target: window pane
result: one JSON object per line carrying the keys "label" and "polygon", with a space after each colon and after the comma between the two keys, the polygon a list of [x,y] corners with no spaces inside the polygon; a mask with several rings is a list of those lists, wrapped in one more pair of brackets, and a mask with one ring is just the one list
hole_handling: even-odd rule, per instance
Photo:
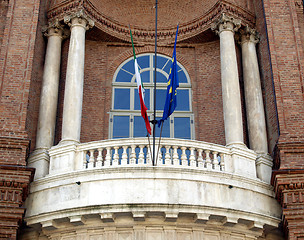
{"label": "window pane", "polygon": [[169,75],[172,63],[172,59],[168,59],[168,61],[163,69],[168,75]]}
{"label": "window pane", "polygon": [[115,81],[118,82],[131,82],[131,80],[134,74],[129,73],[121,69],[118,73]]}
{"label": "window pane", "polygon": [[[139,99],[138,89],[135,89],[134,94],[134,110],[141,110],[140,105],[140,97]],[[150,107],[150,89],[145,89],[145,94],[144,101],[146,106],[149,111]]]}
{"label": "window pane", "polygon": [[156,89],[156,110],[163,110],[164,108],[166,97],[166,89]]}
{"label": "window pane", "polygon": [[130,89],[120,88],[115,88],[114,91],[114,109],[122,109],[129,110],[130,108]]}
{"label": "window pane", "polygon": [[[168,60],[167,58],[161,56],[157,56],[157,68],[162,69],[165,65]],[[153,56],[153,67],[154,69],[155,60],[155,56]]]}
{"label": "window pane", "polygon": [[184,71],[179,71],[178,73],[179,83],[187,83],[187,81],[188,83],[187,78],[185,74]]}
{"label": "window pane", "polygon": [[122,68],[129,72],[133,74],[135,74],[134,61],[133,57],[130,61],[128,61],[125,65],[124,64]]}
{"label": "window pane", "polygon": [[149,68],[149,56],[145,55],[147,56],[143,56],[137,57],[138,64],[141,69],[148,68]]}
{"label": "window pane", "polygon": [[114,116],[113,119],[113,138],[128,138],[129,136],[129,116]]}
{"label": "window pane", "polygon": [[150,81],[150,71],[145,71],[141,73],[140,74],[142,83],[149,83]]}
{"label": "window pane", "polygon": [[188,111],[190,110],[189,103],[189,90],[177,90],[177,103],[176,110],[183,111]]}
{"label": "window pane", "polygon": [[143,120],[142,116],[135,116],[134,119],[134,126],[133,130],[134,128],[133,135],[135,137],[143,137],[147,136],[147,132],[144,119]]}
{"label": "window pane", "polygon": [[175,117],[174,120],[174,137],[177,138],[189,139],[191,138],[190,125],[190,118],[188,117]]}
{"label": "window pane", "polygon": [[[157,72],[156,75],[156,82],[159,83],[167,83],[167,77],[161,73],[159,72]],[[153,76],[154,78],[154,75]]]}
{"label": "window pane", "polygon": [[[163,126],[162,133],[162,137],[170,137],[170,118],[168,118],[168,119],[164,121]],[[156,129],[155,134],[155,136],[158,137],[160,136],[161,126],[160,127],[156,126],[155,131]],[[157,120],[159,120],[162,118],[157,118]]]}

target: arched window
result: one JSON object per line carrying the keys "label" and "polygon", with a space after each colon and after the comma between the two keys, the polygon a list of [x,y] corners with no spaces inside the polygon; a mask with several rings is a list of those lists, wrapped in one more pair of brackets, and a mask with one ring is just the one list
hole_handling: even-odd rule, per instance
{"label": "arched window", "polygon": [[[122,63],[115,72],[113,80],[112,103],[110,115],[110,129],[109,133],[111,138],[124,138],[143,137],[147,135],[143,118],[141,117],[139,96],[136,83],[133,56]],[[175,112],[171,115],[169,119],[164,122],[162,137],[180,138],[187,139],[194,139],[194,128],[192,106],[192,98],[190,78],[184,67],[178,62],[179,87],[177,93],[177,106]],[[154,53],[138,54],[137,59],[140,70],[141,77],[145,91],[145,103],[148,109],[149,120],[153,120],[154,74]],[[171,65],[171,58],[163,55],[157,55],[157,74],[156,107],[156,116],[159,120],[162,116],[166,95],[167,81]],[[156,136],[160,136],[160,128],[156,127]]]}

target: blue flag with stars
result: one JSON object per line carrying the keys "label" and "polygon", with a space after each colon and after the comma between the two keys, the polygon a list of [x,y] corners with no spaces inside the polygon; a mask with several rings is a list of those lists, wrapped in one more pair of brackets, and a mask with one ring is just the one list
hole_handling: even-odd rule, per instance
{"label": "blue flag with stars", "polygon": [[170,70],[169,77],[167,83],[167,88],[166,99],[163,114],[163,116],[161,120],[159,120],[158,125],[160,128],[161,123],[169,117],[174,111],[177,105],[176,97],[177,95],[177,89],[179,86],[178,73],[177,69],[176,52],[176,46],[178,31],[178,25],[177,28],[175,39],[174,48],[172,58],[172,62]]}

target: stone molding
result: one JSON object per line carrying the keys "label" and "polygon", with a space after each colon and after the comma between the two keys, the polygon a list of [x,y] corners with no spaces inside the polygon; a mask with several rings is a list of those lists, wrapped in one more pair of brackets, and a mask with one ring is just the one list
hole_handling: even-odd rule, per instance
{"label": "stone molding", "polygon": [[241,20],[225,14],[224,12],[216,21],[212,23],[211,28],[211,30],[215,32],[218,36],[222,31],[228,31],[237,32],[241,26]]}
{"label": "stone molding", "polygon": [[[89,0],[78,1],[69,2],[64,2],[48,10],[48,17],[50,20],[57,18],[62,21],[67,13],[74,13],[82,10],[88,16],[95,21],[96,27],[109,34],[126,41],[130,42],[129,31],[129,27],[120,23],[112,21],[103,14],[99,12]],[[181,24],[179,28],[179,41],[185,40],[201,33],[209,29],[212,22],[219,17],[223,12],[242,20],[242,23],[253,27],[255,24],[255,18],[254,14],[247,10],[224,0],[219,0],[206,14],[195,20],[187,23]],[[136,29],[133,30],[133,37],[136,42],[152,42],[155,38],[155,34],[154,30]],[[160,42],[165,41],[174,42],[174,38],[176,30],[175,26],[170,29],[158,29],[158,41]]]}

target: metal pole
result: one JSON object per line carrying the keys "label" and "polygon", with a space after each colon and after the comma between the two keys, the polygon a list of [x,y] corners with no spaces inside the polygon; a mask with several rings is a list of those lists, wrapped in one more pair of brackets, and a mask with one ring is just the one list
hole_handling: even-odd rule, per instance
{"label": "metal pole", "polygon": [[156,76],[157,58],[157,15],[158,1],[156,0],[155,3],[155,51],[154,68],[154,118],[152,124],[153,122],[153,154],[152,163],[154,167],[155,165],[155,133],[157,121],[156,120]]}

